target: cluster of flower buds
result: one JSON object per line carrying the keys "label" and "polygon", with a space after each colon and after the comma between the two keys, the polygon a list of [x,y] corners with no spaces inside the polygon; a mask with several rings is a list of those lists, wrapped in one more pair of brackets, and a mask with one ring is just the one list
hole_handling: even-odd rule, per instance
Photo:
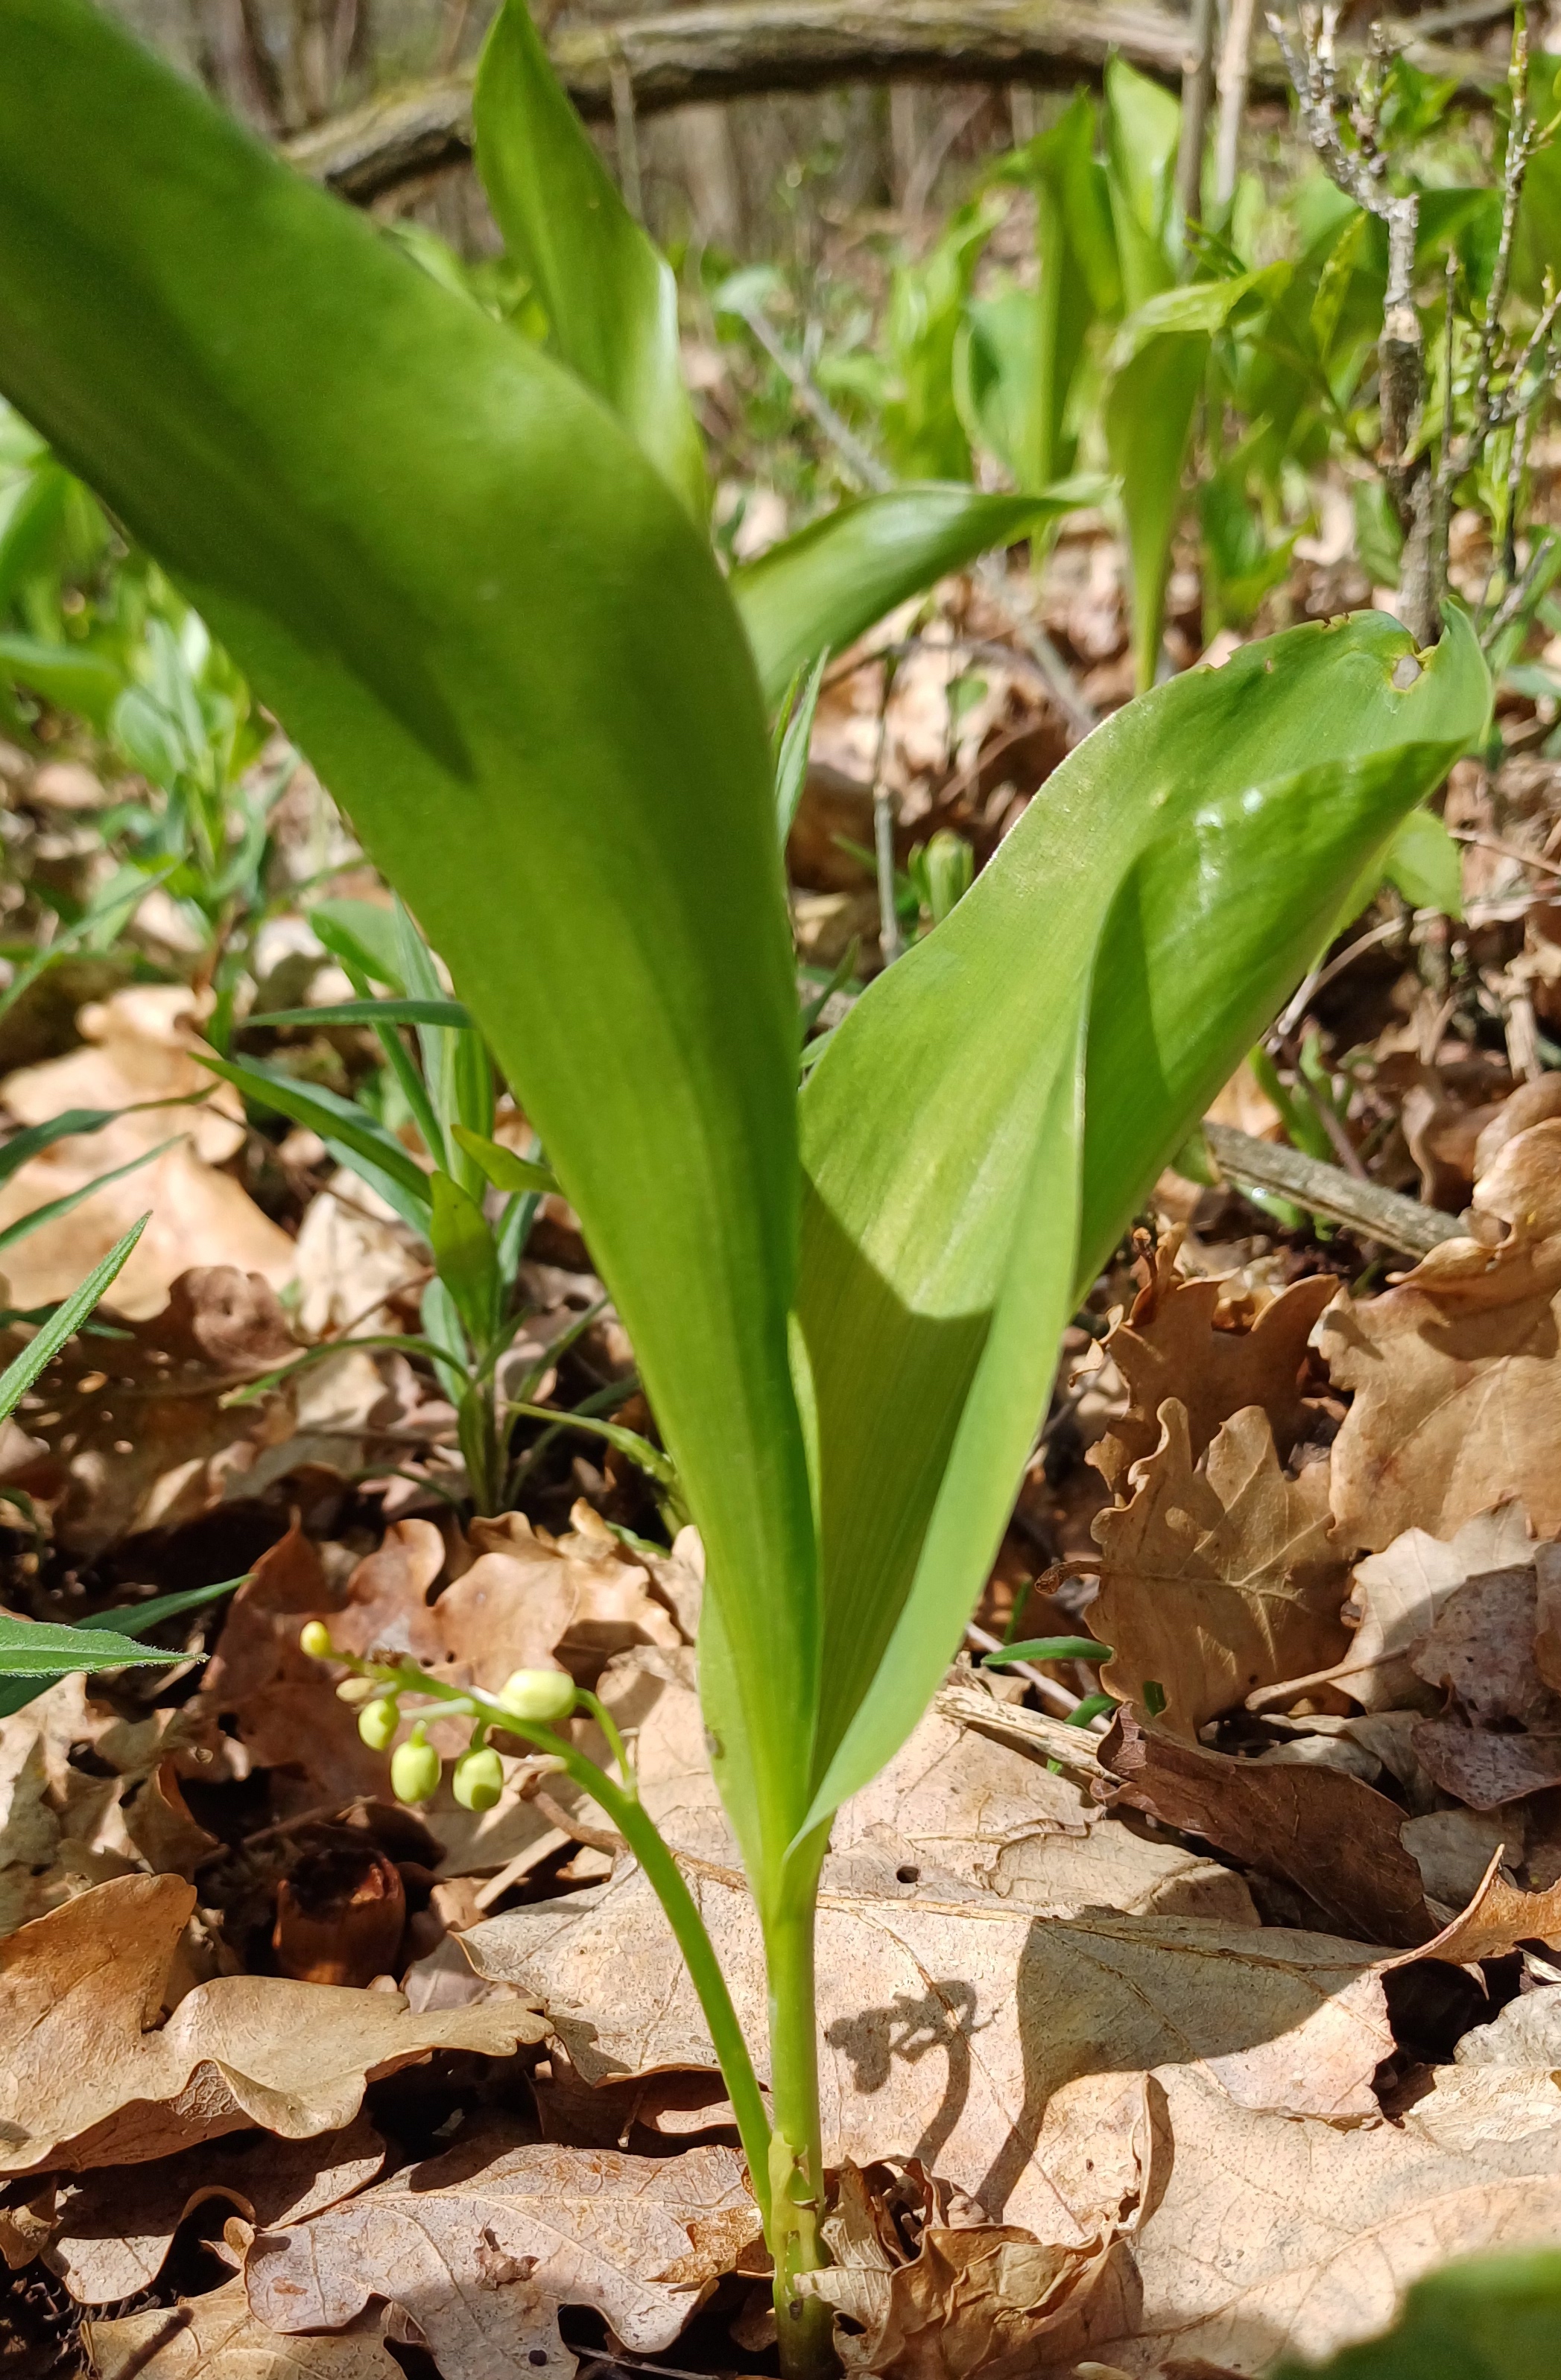
{"label": "cluster of flower buds", "polygon": [[[439,1717],[471,1716],[476,1721],[470,1747],[453,1764],[452,1790],[458,1805],[474,1812],[490,1810],[500,1800],[504,1779],[500,1757],[485,1741],[490,1728],[502,1728],[507,1718],[541,1726],[560,1723],[571,1715],[579,1697],[572,1678],[561,1670],[523,1669],[513,1671],[496,1696],[470,1694],[429,1677],[411,1665],[388,1665],[363,1661],[336,1648],[323,1621],[312,1620],[300,1630],[299,1647],[309,1658],[344,1661],[351,1673],[336,1690],[346,1701],[361,1703],[357,1725],[362,1741],[375,1752],[389,1750],[402,1722],[401,1694],[413,1693],[445,1706]],[[392,1753],[389,1779],[397,1800],[410,1804],[426,1801],[438,1790],[443,1766],[439,1752],[426,1740],[430,1711],[414,1719],[409,1734]]]}

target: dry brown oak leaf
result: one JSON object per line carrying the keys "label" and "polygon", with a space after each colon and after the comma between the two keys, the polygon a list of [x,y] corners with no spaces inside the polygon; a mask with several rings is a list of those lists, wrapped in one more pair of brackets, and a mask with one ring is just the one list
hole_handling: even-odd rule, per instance
{"label": "dry brown oak leaf", "polygon": [[577,2362],[557,2332],[557,2307],[566,2302],[597,2309],[630,2352],[652,2355],[669,2347],[718,2278],[752,2258],[762,2229],[740,2156],[726,2146],[701,2145],[665,2159],[541,2143],[506,2148],[491,2134],[460,2143],[440,2158],[409,2168],[312,2222],[256,2237],[246,2269],[250,2309],[272,2329],[333,2330],[360,2315],[375,2297],[388,2302],[390,2338],[426,2346],[444,2380],[569,2380]]}
{"label": "dry brown oak leaf", "polygon": [[1038,2242],[1020,2230],[988,2224],[981,2208],[914,2163],[875,2163],[864,2170],[848,2161],[838,2175],[834,2203],[822,2228],[833,2262],[804,2283],[836,2313],[834,2346],[846,2373],[895,2374],[895,2380],[1006,2380],[1077,2355],[1127,2313],[1125,2282],[1130,2270],[1116,2237],[1087,2249],[1067,2249]]}
{"label": "dry brown oak leaf", "polygon": [[152,2309],[119,2319],[87,2322],[82,2330],[95,2380],[404,2380],[404,2368],[382,2343],[377,2322],[366,2321],[348,2334],[291,2338],[271,2331],[251,2313],[240,2277],[215,2290],[166,2309]]}
{"label": "dry brown oak leaf", "polygon": [[[1077,2220],[1032,2161],[1036,2131],[1049,2096],[1078,2075],[1183,2061],[1199,2064],[1244,2104],[1355,2121],[1375,2111],[1370,2079],[1392,2046],[1383,1991],[1370,1951],[1323,1936],[1099,1912],[1071,1920],[1043,1919],[955,1884],[901,1888],[889,1869],[879,1892],[834,1889],[827,1868],[818,1925],[818,2004],[825,2158],[919,2157],[1000,2219],[1060,2245],[1085,2246],[1100,2226]],[[540,1998],[576,2072],[588,2082],[714,2066],[710,2038],[658,1904],[638,1868],[627,1867],[606,1886],[493,1918],[460,1937],[478,1972]],[[765,1990],[759,1927],[739,1871],[690,1861],[685,1869],[750,2040],[762,2041]]]}
{"label": "dry brown oak leaf", "polygon": [[1355,1396],[1334,1447],[1331,1468],[1335,1522],[1340,1541],[1379,1551],[1410,1527],[1446,1540],[1477,1514],[1516,1498],[1541,1538],[1561,1533],[1561,1120],[1552,1120],[1514,1136],[1475,1190],[1472,1207],[1494,1234],[1506,1222],[1509,1234],[1495,1246],[1471,1237],[1445,1243],[1422,1260],[1400,1285],[1373,1299],[1338,1303],[1324,1319],[1320,1344],[1333,1379]]}
{"label": "dry brown oak leaf", "polygon": [[1257,1873],[1281,1877],[1307,1894],[1331,1926],[1360,1940],[1409,1947],[1425,1940],[1435,1928],[1425,1906],[1419,1864],[1401,1840],[1402,1807],[1357,1778],[1320,1765],[1248,1761],[1183,1742],[1122,1707],[1098,1749],[1102,1766],[1120,1785],[1103,1790],[1109,1803],[1123,1803],[1183,1831],[1200,1836]]}
{"label": "dry brown oak leaf", "polygon": [[[322,1616],[346,1652],[416,1659],[447,1681],[497,1687],[517,1668],[570,1667],[583,1682],[593,1682],[607,1658],[624,1646],[682,1645],[680,1632],[640,1564],[623,1558],[619,1540],[574,1530],[558,1541],[533,1533],[521,1515],[474,1523],[462,1574],[434,1596],[451,1558],[444,1535],[426,1520],[410,1519],[393,1524],[377,1548],[354,1567],[344,1596],[332,1594],[314,1547],[297,1527],[267,1553],[235,1598],[201,1689],[202,1706],[230,1721],[257,1766],[298,1767],[320,1800],[386,1792],[387,1756],[370,1752],[359,1739],[355,1710],[337,1698],[338,1666],[311,1659],[299,1649],[299,1631],[307,1617]],[[499,1868],[548,1833],[551,1823],[511,1791],[495,1810],[473,1815],[457,1807],[447,1779],[428,1816],[446,1852],[445,1874]],[[463,1749],[469,1730],[434,1727],[432,1740],[452,1755]],[[559,1797],[572,1805],[575,1789],[560,1784]]]}
{"label": "dry brown oak leaf", "polygon": [[[244,1405],[225,1406],[224,1392],[299,1353],[275,1293],[259,1274],[221,1264],[180,1273],[162,1311],[131,1326],[126,1338],[74,1337],[20,1402],[16,1427],[0,1439],[0,1488],[15,1487],[51,1510],[55,1539],[67,1551],[91,1559],[140,1532],[181,1526],[218,1504],[265,1448],[282,1443],[293,1433],[292,1398],[282,1390]],[[0,1337],[0,1359],[17,1352],[13,1333]]]}
{"label": "dry brown oak leaf", "polygon": [[1129,1396],[1129,1409],[1091,1456],[1117,1492],[1125,1495],[1128,1466],[1152,1453],[1160,1439],[1159,1408],[1170,1397],[1185,1405],[1193,1458],[1201,1457],[1223,1423],[1246,1407],[1258,1405],[1268,1415],[1279,1457],[1284,1460],[1315,1416],[1300,1388],[1311,1333],[1338,1286],[1326,1275],[1305,1279],[1285,1290],[1249,1322],[1221,1307],[1221,1284],[1208,1280],[1177,1280],[1174,1268],[1175,1233],[1161,1242],[1154,1268],[1128,1315],[1105,1342]]}
{"label": "dry brown oak leaf", "polygon": [[20,2176],[47,2169],[78,2170],[168,2156],[200,2141],[254,2125],[290,2140],[341,2131],[357,2117],[367,2082],[444,2047],[503,2057],[543,2034],[543,2022],[517,2001],[489,2002],[444,2012],[411,2013],[400,1995],[335,1988],[264,1976],[219,1976],[190,1990],[159,2030],[173,1956],[196,1900],[193,1888],[179,1878],[129,1876],[95,1887],[0,1942],[0,2173]]}
{"label": "dry brown oak leaf", "polygon": [[215,1846],[185,1807],[176,1768],[199,1776],[214,1768],[218,1751],[201,1713],[192,1706],[154,1708],[139,1719],[125,1718],[107,1702],[95,1699],[85,1678],[78,1674],[60,1681],[0,1722],[0,1937],[58,1905],[82,1886],[139,1870],[184,1872]]}
{"label": "dry brown oak leaf", "polygon": [[1094,1533],[1102,1549],[1102,1591],[1089,1616],[1091,1630],[1116,1649],[1102,1683],[1120,1700],[1144,1707],[1147,1684],[1153,1681],[1164,1695],[1163,1729],[1192,1743],[1204,1721],[1240,1706],[1255,1689],[1337,1660],[1348,1640],[1339,1618],[1347,1571],[1330,1534],[1327,1465],[1311,1464],[1291,1480],[1280,1469],[1267,1415],[1250,1405],[1223,1423],[1196,1470],[1185,1408],[1173,1398],[1160,1407],[1160,1445],[1138,1468],[1131,1503],[1096,1515]]}
{"label": "dry brown oak leaf", "polygon": [[138,2168],[129,2187],[122,2168],[93,2172],[56,2189],[47,2261],[78,2301],[88,2305],[113,2304],[151,2288],[157,2281],[180,2223],[206,2200],[226,2199],[249,2223],[274,2227],[299,2222],[342,2202],[376,2180],[384,2165],[384,2143],[362,2115],[342,2132],[303,2140],[281,2140],[257,2131],[212,2142]]}
{"label": "dry brown oak leaf", "polygon": [[[1524,2113],[1516,2125],[1484,2074],[1438,2069],[1435,2088],[1396,2122],[1345,2130],[1305,2119],[1283,2120],[1239,2107],[1194,2067],[1160,2068],[1152,2077],[1171,2154],[1158,2161],[1145,2191],[1149,2211],[1130,2243],[1137,2272],[1134,2314],[1119,2337],[1097,2337],[1088,2354],[1139,2379],[1166,2370],[1262,2374],[1282,2356],[1318,2359],[1389,2325],[1403,2290],[1422,2274],[1459,2256],[1552,2243],[1561,2227],[1561,2095],[1547,2073],[1505,2078]],[[1121,2078],[1106,2075],[1076,2084],[1051,2111],[1104,2148]]]}

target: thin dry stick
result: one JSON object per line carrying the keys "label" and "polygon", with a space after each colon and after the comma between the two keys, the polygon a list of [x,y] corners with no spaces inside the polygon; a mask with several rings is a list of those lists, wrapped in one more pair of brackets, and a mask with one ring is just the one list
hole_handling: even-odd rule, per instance
{"label": "thin dry stick", "polygon": [[1182,119],[1177,172],[1177,200],[1184,229],[1202,218],[1201,188],[1207,120],[1212,82],[1214,26],[1214,0],[1193,0],[1187,53],[1183,62]]}
{"label": "thin dry stick", "polygon": [[609,70],[620,186],[625,203],[637,222],[644,222],[643,202],[636,109],[632,79],[627,64],[621,55],[616,55]]}
{"label": "thin dry stick", "polygon": [[1229,15],[1218,68],[1219,110],[1215,151],[1215,198],[1220,206],[1227,206],[1235,196],[1238,173],[1239,141],[1245,116],[1250,79],[1251,42],[1257,0],[1230,0]]}
{"label": "thin dry stick", "polygon": [[887,739],[888,715],[896,669],[895,658],[885,656],[872,784],[873,827],[880,921],[880,952],[883,967],[888,968],[900,955],[903,946],[897,916],[894,838],[896,819],[893,795],[884,780],[884,771]]}
{"label": "thin dry stick", "polygon": [[1239,1186],[1277,1193],[1296,1204],[1407,1254],[1421,1257],[1446,1240],[1462,1236],[1461,1225],[1453,1218],[1283,1145],[1267,1143],[1226,1125],[1205,1121],[1202,1133],[1219,1172]]}

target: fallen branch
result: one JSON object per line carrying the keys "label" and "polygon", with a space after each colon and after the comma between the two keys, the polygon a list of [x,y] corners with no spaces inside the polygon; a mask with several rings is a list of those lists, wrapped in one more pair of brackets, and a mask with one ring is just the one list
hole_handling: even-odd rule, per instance
{"label": "fallen branch", "polygon": [[1312,1213],[1345,1225],[1396,1250],[1420,1257],[1445,1241],[1465,1235],[1458,1220],[1289,1148],[1259,1139],[1228,1126],[1205,1121],[1202,1135],[1220,1173],[1239,1187],[1275,1192]]}
{"label": "fallen branch", "polygon": [[[1143,0],[714,0],[714,4],[557,33],[549,44],[555,65],[575,104],[585,117],[609,121],[627,91],[638,114],[785,90],[815,90],[847,82],[935,78],[970,81],[1067,83],[1100,73],[1114,52],[1146,72],[1179,88],[1187,47],[1187,20]],[[462,162],[471,152],[471,79],[469,73],[445,76],[389,93],[297,137],[285,151],[300,169],[359,203],[368,203],[398,185]],[[1502,79],[1479,54],[1450,51],[1412,38],[1404,28],[1404,50],[1417,63],[1457,79],[1468,97],[1483,99]],[[1276,44],[1259,42],[1250,61],[1250,88],[1271,97],[1288,88]]]}

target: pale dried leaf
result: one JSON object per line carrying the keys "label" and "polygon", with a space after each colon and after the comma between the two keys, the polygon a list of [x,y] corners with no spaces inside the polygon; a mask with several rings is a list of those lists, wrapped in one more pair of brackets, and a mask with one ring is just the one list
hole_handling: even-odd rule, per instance
{"label": "pale dried leaf", "polygon": [[274,2227],[303,2221],[370,2185],[384,2167],[384,2143],[362,2116],[342,2133],[292,2142],[257,2133],[223,2139],[138,2168],[131,2192],[119,2169],[91,2173],[59,2191],[56,2230],[47,2258],[78,2301],[91,2305],[114,2303],[154,2285],[181,2221],[207,2198],[226,2198],[252,2224]]}
{"label": "pale dried leaf", "polygon": [[1418,1863],[1426,1896],[1450,1909],[1460,1909],[1479,1891],[1493,1857],[1500,1853],[1506,1866],[1516,1866],[1521,1859],[1525,1834],[1524,1818],[1520,1810],[1506,1809],[1485,1815],[1467,1808],[1439,1810],[1404,1820],[1400,1839]]}
{"label": "pale dried leaf", "polygon": [[26,1163],[0,1189],[0,1228],[177,1136],[164,1155],[86,1199],[68,1215],[36,1230],[6,1250],[12,1304],[26,1307],[64,1298],[142,1214],[152,1218],[115,1284],[112,1302],[124,1316],[146,1318],[162,1308],[176,1280],[192,1267],[239,1267],[278,1290],[292,1279],[297,1265],[293,1243],[228,1172],[218,1170],[243,1142],[239,1096],[195,1061],[197,996],[184,986],[134,986],[80,1009],[77,1021],[84,1044],[62,1057],[16,1071],[0,1083],[0,1102],[22,1124],[41,1123],[73,1109],[114,1109],[203,1092],[201,1104],[123,1115],[96,1134],[66,1137]]}
{"label": "pale dried leaf", "polygon": [[377,2325],[364,2324],[348,2335],[288,2338],[268,2329],[250,2311],[242,2279],[238,2277],[216,2290],[167,2309],[152,2309],[117,2320],[91,2322],[82,2327],[96,2380],[403,2380],[403,2370],[377,2336]]}
{"label": "pale dried leaf", "polygon": [[170,1966],[196,1896],[177,1877],[127,1877],[94,1888],[0,1942],[0,2172],[20,2175],[55,2168],[72,2171],[171,2155],[197,2142],[253,2125],[292,2140],[342,2130],[356,2118],[368,2082],[443,2047],[503,2056],[542,2034],[542,2023],[518,2001],[492,2002],[443,2015],[410,2013],[399,1995],[329,1987],[263,1976],[219,1976],[190,1990],[161,2030],[152,2029],[166,1998]]}
{"label": "pale dried leaf", "polygon": [[337,2328],[382,2297],[404,2321],[394,2333],[426,2344],[445,2380],[567,2380],[576,2362],[557,2333],[557,2309],[564,2302],[595,2307],[631,2352],[654,2353],[670,2346],[716,2279],[736,2266],[760,2236],[758,2213],[735,2151],[704,2145],[662,2160],[543,2143],[506,2148],[481,2135],[397,2176],[302,2227],[260,2234],[250,2253],[248,2285],[251,2306],[266,2323],[293,2331]]}
{"label": "pale dried leaf", "polygon": [[1522,1994],[1508,2002],[1489,2023],[1478,2025],[1462,2036],[1453,2053],[1459,2067],[1561,2070],[1561,1987],[1547,1985]]}
{"label": "pale dried leaf", "polygon": [[1412,1657],[1412,1667],[1427,1683],[1452,1694],[1476,1728],[1510,1723],[1531,1729],[1555,1726],[1561,1707],[1534,1666],[1534,1643],[1537,1617],[1537,1580],[1532,1565],[1505,1568],[1473,1576],[1448,1597],[1431,1630]]}
{"label": "pale dried leaf", "polygon": [[1223,1425],[1210,1447],[1204,1470],[1194,1471],[1185,1408],[1169,1400],[1161,1410],[1161,1442],[1137,1472],[1137,1490],[1127,1508],[1099,1513],[1093,1527],[1104,1556],[1101,1593],[1090,1614],[1090,1626],[1116,1649],[1102,1678],[1107,1692],[1141,1706],[1147,1682],[1155,1682],[1165,1695],[1164,1728],[1191,1742],[1204,1721],[1240,1705],[1256,1688],[1323,1667],[1339,1657],[1347,1641],[1339,1619],[1345,1569],[1330,1536],[1326,1466],[1311,1465],[1292,1481],[1280,1470],[1266,1415],[1250,1406]]}
{"label": "pale dried leaf", "polygon": [[[1462,2104],[1456,2125],[1439,2088],[1396,2123],[1347,2131],[1306,2119],[1281,2121],[1238,2107],[1204,2076],[1186,2066],[1158,2070],[1175,2146],[1160,2197],[1132,2243],[1142,2299],[1128,2336],[1097,2340],[1091,2354],[1136,2376],[1158,2373],[1170,2357],[1179,2371],[1262,2372],[1280,2357],[1318,2358],[1388,2326],[1402,2290],[1421,2275],[1456,2256],[1551,2242],[1561,2224],[1561,2093],[1553,2125],[1507,2139],[1495,2108],[1483,2123]],[[1077,2084],[1068,2095],[1082,2124],[1092,2095],[1110,2092],[1112,2078]]]}
{"label": "pale dried leaf", "polygon": [[[819,1911],[818,1993],[826,2156],[916,2156],[981,2202],[993,2216],[1066,2245],[1086,2237],[1031,2161],[1037,2126],[1048,2096],[1079,2073],[1147,2068],[1168,2057],[1199,2062],[1246,2104],[1355,2119],[1374,2109],[1370,2080],[1391,2041],[1371,1954],[1326,1937],[1105,1913],[1042,1922],[982,1893],[900,1888],[890,1871],[879,1894],[823,1888]],[[639,1868],[626,1867],[607,1887],[491,1919],[461,1938],[479,1973],[515,1983],[545,2004],[550,2026],[586,2082],[714,2064],[712,2048],[665,1919]],[[690,1862],[688,1875],[751,2041],[763,2039],[764,1985],[757,1921],[738,1873]]]}
{"label": "pale dried leaf", "polygon": [[1411,1741],[1418,1758],[1433,1782],[1475,1810],[1489,1811],[1561,1781],[1561,1732],[1499,1733],[1468,1726],[1456,1719],[1420,1721],[1412,1730]]}
{"label": "pale dried leaf", "polygon": [[1108,1817],[1075,1779],[1048,1773],[1043,1761],[933,1712],[926,1717],[886,1770],[843,1809],[831,1840],[837,1860],[858,1852],[872,1855],[908,1886],[942,1876],[989,1890],[1019,1908],[1063,1917],[1098,1909],[1202,1918],[1232,1926],[1258,1925],[1250,1893],[1236,1873],[1168,1840],[1150,1840]]}
{"label": "pale dried leaf", "polygon": [[1445,1604],[1470,1577],[1531,1560],[1535,1548],[1521,1505],[1510,1501],[1469,1520],[1445,1543],[1416,1526],[1355,1566],[1346,1619],[1360,1615],[1347,1655],[1321,1678],[1340,1685],[1369,1712],[1415,1706],[1429,1712],[1438,1704],[1416,1672],[1409,1657],[1433,1626]]}

